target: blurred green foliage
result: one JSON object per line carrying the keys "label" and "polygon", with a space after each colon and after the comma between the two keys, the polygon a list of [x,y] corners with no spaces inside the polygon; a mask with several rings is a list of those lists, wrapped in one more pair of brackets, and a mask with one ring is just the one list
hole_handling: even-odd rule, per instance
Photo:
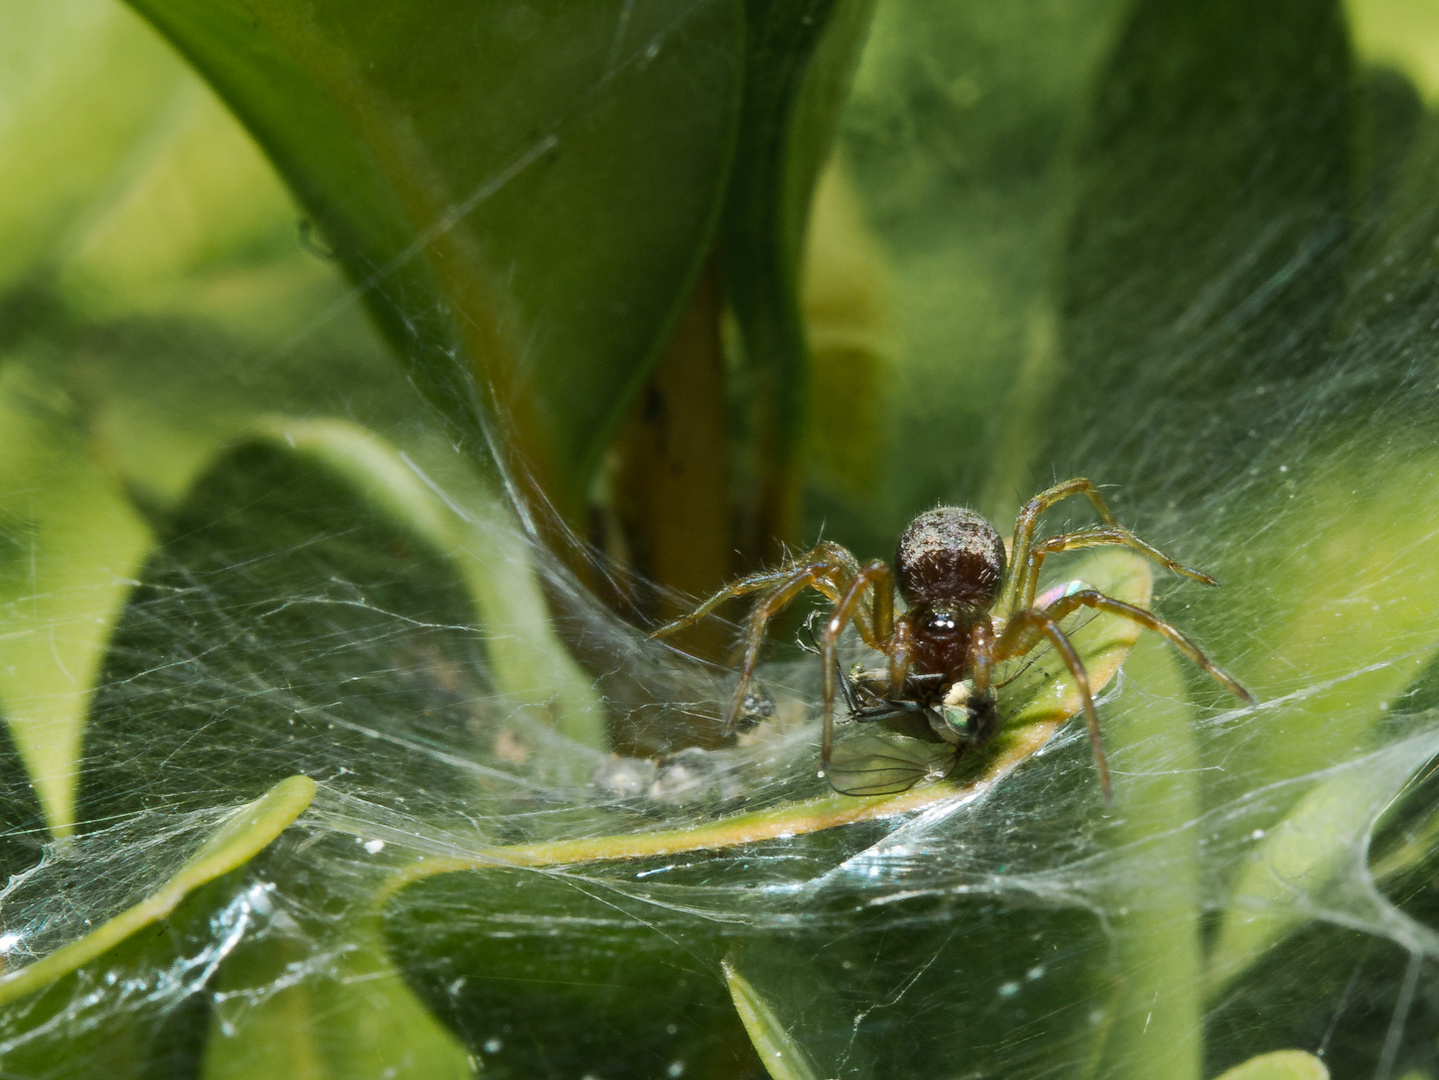
{"label": "blurred green foliage", "polygon": [[[0,1070],[26,1077],[948,1075],[1170,1077],[1438,1076],[1434,848],[1436,475],[1439,20],[1411,0],[972,2],[881,0],[285,4],[247,0],[10,0],[0,11],[0,851],[9,882],[0,898]],[[1156,600],[1265,702],[1240,715],[1154,641],[1138,645],[1104,715],[1120,800],[1100,806],[1082,747],[1062,741],[972,802],[818,832],[823,814],[762,842],[712,840],[726,810],[808,815],[810,806],[763,771],[784,753],[747,741],[747,776],[719,809],[620,795],[616,749],[708,743],[724,683],[647,645],[593,599],[657,611],[629,570],[696,587],[822,534],[879,557],[920,507],[964,501],[1001,519],[1056,474],[1113,483],[1122,520],[1227,582],[1205,596],[1162,588]],[[475,869],[510,844],[590,842],[573,865]],[[664,456],[624,425],[724,432],[727,443]],[[776,739],[804,719],[805,677],[784,670]],[[665,504],[649,453],[707,514]],[[627,837],[660,833],[666,854],[623,858]],[[721,459],[690,484],[694,454]]]}

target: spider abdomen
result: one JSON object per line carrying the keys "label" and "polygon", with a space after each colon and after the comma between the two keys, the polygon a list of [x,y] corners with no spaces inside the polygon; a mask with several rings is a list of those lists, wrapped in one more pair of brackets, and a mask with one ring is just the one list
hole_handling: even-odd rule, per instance
{"label": "spider abdomen", "polygon": [[944,601],[987,610],[997,597],[1007,562],[1002,537],[991,523],[975,511],[957,507],[941,507],[919,515],[905,529],[898,542],[895,563],[896,580],[899,590],[911,607]]}

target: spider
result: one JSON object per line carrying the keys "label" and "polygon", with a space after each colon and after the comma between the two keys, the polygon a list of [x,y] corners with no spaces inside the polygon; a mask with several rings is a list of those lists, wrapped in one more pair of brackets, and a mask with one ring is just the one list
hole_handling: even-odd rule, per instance
{"label": "spider", "polygon": [[[1046,640],[1065,663],[1078,690],[1104,798],[1112,802],[1112,785],[1100,735],[1099,721],[1086,669],[1059,622],[1082,607],[1127,619],[1166,638],[1228,691],[1250,705],[1255,699],[1172,625],[1147,610],[1084,587],[1066,589],[1036,605],[1037,582],[1044,559],[1051,554],[1099,546],[1128,546],[1184,577],[1215,587],[1216,579],[1178,563],[1118,523],[1094,485],[1085,478],[1071,478],[1035,495],[1019,512],[1008,553],[998,530],[979,513],[959,507],[940,507],[917,516],[900,535],[893,567],[878,558],[862,565],[845,547],[826,541],[777,570],[760,572],[738,579],[687,614],[653,632],[657,638],[697,623],[730,598],[763,591],[750,617],[737,688],[726,717],[725,732],[733,731],[756,667],[768,623],[806,589],[815,589],[835,604],[816,642],[822,659],[823,715],[822,762],[828,771],[832,752],[838,640],[846,625],[853,624],[866,645],[887,657],[886,668],[852,676],[870,704],[857,710],[850,686],[844,687],[852,714],[863,720],[884,710],[921,712],[939,737],[960,750],[989,742],[1000,726],[993,675],[996,664],[1025,656]],[[1035,540],[1036,519],[1055,503],[1078,494],[1089,498],[1102,522],[1097,526]],[[905,603],[903,614],[896,611],[896,592]]]}

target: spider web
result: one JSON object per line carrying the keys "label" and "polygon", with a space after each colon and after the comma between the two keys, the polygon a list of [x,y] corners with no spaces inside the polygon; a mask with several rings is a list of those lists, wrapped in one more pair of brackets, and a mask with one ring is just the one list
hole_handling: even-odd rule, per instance
{"label": "spider web", "polygon": [[[972,504],[1001,520],[1051,479],[1080,472],[1102,483],[1120,520],[1225,586],[1161,581],[1155,605],[1257,694],[1260,706],[1240,709],[1159,641],[1143,638],[1100,704],[1117,800],[1105,807],[1082,726],[1073,723],[999,784],[890,819],[653,856],[470,870],[502,845],[593,844],[637,833],[681,832],[827,795],[816,768],[818,673],[812,659],[777,646],[760,675],[774,714],[730,748],[685,746],[719,724],[734,676],[682,657],[609,614],[473,474],[363,321],[361,292],[297,249],[308,292],[259,336],[198,335],[181,319],[117,320],[78,362],[41,328],[6,346],[0,390],[55,449],[5,508],[6,609],[17,618],[58,596],[57,642],[94,592],[42,538],[44,479],[85,456],[72,402],[89,394],[117,448],[193,463],[154,527],[158,542],[125,573],[123,607],[99,659],[77,766],[74,836],[51,839],[19,748],[8,748],[0,949],[10,969],[50,953],[156,892],[232,808],[296,772],[321,784],[311,808],[259,858],[191,894],[169,919],[0,1018],[0,1060],[10,1075],[282,1075],[295,1067],[275,1033],[296,1033],[340,1075],[759,1075],[719,972],[729,962],[824,1076],[1206,1077],[1269,1050],[1305,1049],[1343,1076],[1438,1077],[1432,760],[1439,756],[1435,640],[1432,253],[1433,90],[1374,6],[1293,5],[1322,25],[1272,86],[1249,86],[1260,165],[1298,152],[1310,125],[1368,125],[1355,192],[1313,158],[1294,174],[1253,171],[1249,199],[1200,241],[1164,218],[1164,166],[1106,142],[1106,124],[1152,75],[1155,4],[991,5],[882,0],[839,149],[890,269],[897,347],[889,377],[890,470],[864,499],[817,483],[808,530],[882,557],[907,518],[938,501]],[[230,123],[193,82],[177,81],[165,113],[206,132]],[[617,5],[612,68],[669,46],[666,36],[630,40],[630,3]],[[1160,240],[1085,230],[1119,205]],[[1332,59],[1363,88],[1335,105]],[[1166,239],[1191,261],[1182,275],[1156,251]],[[335,460],[364,445],[376,456],[347,473]],[[292,230],[294,209],[279,196],[273,218]],[[395,879],[451,860],[455,872]],[[509,174],[476,179],[479,201]],[[1056,555],[1052,581],[1080,570]]]}

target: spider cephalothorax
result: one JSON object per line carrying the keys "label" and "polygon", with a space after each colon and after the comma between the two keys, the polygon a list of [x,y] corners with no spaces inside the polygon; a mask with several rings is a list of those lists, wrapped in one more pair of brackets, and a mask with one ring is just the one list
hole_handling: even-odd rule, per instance
{"label": "spider cephalothorax", "polygon": [[[865,719],[899,710],[920,713],[938,737],[959,748],[986,743],[1000,726],[992,679],[995,664],[1026,655],[1047,640],[1066,664],[1079,693],[1105,798],[1111,798],[1111,786],[1087,672],[1059,621],[1082,607],[1123,617],[1164,636],[1228,690],[1246,702],[1254,701],[1245,689],[1209,661],[1181,632],[1149,611],[1083,587],[1067,589],[1036,606],[1035,597],[1040,568],[1046,555],[1089,547],[1121,545],[1137,550],[1178,574],[1212,586],[1215,579],[1177,563],[1118,523],[1090,481],[1075,477],[1033,497],[1019,512],[1008,553],[998,531],[981,515],[965,508],[943,507],[919,515],[900,535],[893,569],[880,559],[861,565],[847,549],[827,541],[781,569],[743,577],[681,619],[656,631],[656,637],[695,623],[729,598],[764,590],[752,614],[738,685],[726,723],[732,729],[757,663],[768,621],[807,588],[816,589],[835,603],[815,642],[823,664],[823,762],[830,765],[836,687],[841,687],[855,716]],[[1098,526],[1033,541],[1037,517],[1058,500],[1083,493],[1102,519]],[[865,643],[888,658],[886,669],[859,672],[841,682],[836,659],[840,633],[852,623]],[[904,600],[905,612],[895,613],[895,592]]]}
{"label": "spider cephalothorax", "polygon": [[982,516],[965,508],[943,507],[921,514],[903,531],[897,545],[894,565],[896,586],[909,611],[896,619],[898,631],[905,637],[912,667],[922,674],[939,674],[950,683],[967,677],[973,650],[986,647],[984,639],[993,635],[988,613],[1000,589],[1006,562],[1004,544],[997,530]]}

